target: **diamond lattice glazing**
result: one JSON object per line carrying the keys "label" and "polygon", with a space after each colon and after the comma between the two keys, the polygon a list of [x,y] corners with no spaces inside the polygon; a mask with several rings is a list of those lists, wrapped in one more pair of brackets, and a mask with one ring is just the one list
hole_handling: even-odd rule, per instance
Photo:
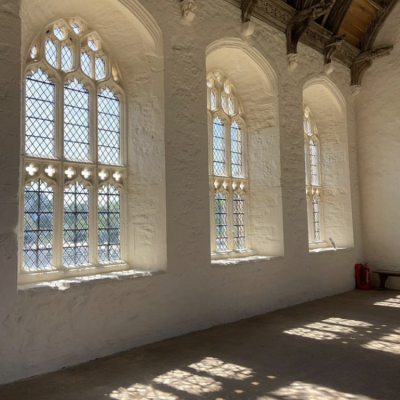
{"label": "diamond lattice glazing", "polygon": [[51,157],[54,153],[54,136],[55,132],[54,115],[54,109],[55,105],[54,100],[55,89],[54,84],[43,71],[39,69],[31,75],[26,77],[26,92],[25,105],[26,109],[25,124],[25,151],[30,155],[40,157]]}
{"label": "diamond lattice glazing", "polygon": [[82,184],[76,183],[64,189],[64,208],[63,253],[63,265],[69,266],[87,264],[89,261],[88,246],[89,248],[89,191]]}
{"label": "diamond lattice glazing", "polygon": [[45,44],[45,56],[48,63],[55,68],[57,67],[57,47],[55,43],[50,39],[48,39]]}
{"label": "diamond lattice glazing", "polygon": [[98,56],[95,59],[95,79],[98,80],[103,79],[105,76],[105,62],[103,58]]}
{"label": "diamond lattice glazing", "polygon": [[314,241],[317,242],[321,240],[320,229],[320,211],[319,202],[317,199],[313,199],[312,202],[313,219],[314,237]]}
{"label": "diamond lattice glazing", "polygon": [[225,175],[226,171],[226,163],[225,140],[225,127],[222,122],[219,118],[215,118],[213,122],[213,167],[214,175],[221,175],[219,176]]}
{"label": "diamond lattice glazing", "polygon": [[232,122],[231,127],[231,161],[232,177],[244,177],[243,170],[243,149],[242,132],[240,127],[236,122]]}
{"label": "diamond lattice glazing", "polygon": [[79,160],[83,161],[89,159],[89,94],[82,84],[75,79],[64,86],[64,153],[66,158],[72,160]]}
{"label": "diamond lattice glazing", "polygon": [[61,48],[61,68],[65,71],[71,70],[72,69],[73,61],[73,53],[71,47],[67,46],[68,45],[63,45]]}
{"label": "diamond lattice glazing", "polygon": [[311,177],[311,185],[319,185],[319,181],[318,162],[318,151],[317,146],[314,140],[310,139],[309,144],[310,169]]}
{"label": "diamond lattice glazing", "polygon": [[110,185],[108,185],[98,190],[98,258],[99,262],[115,261],[121,259],[120,250],[120,194],[117,189]]}
{"label": "diamond lattice glazing", "polygon": [[98,95],[98,159],[101,163],[114,165],[116,164],[120,164],[120,104],[119,100],[111,90],[105,87]]}
{"label": "diamond lattice glazing", "polygon": [[239,194],[235,193],[233,196],[233,211],[234,233],[234,240],[235,250],[241,250],[246,247],[245,238],[245,230],[244,199]]}
{"label": "diamond lattice glazing", "polygon": [[53,225],[53,189],[44,182],[40,180],[25,187],[24,196],[24,233],[23,256],[23,268],[28,271],[36,269],[43,270],[51,267],[52,253]]}
{"label": "diamond lattice glazing", "polygon": [[227,212],[226,197],[222,193],[218,192],[215,195],[215,216],[216,238],[216,251],[225,251],[229,249],[228,240],[228,219]]}
{"label": "diamond lattice glazing", "polygon": [[85,52],[81,52],[81,68],[84,73],[88,76],[91,77],[92,71],[92,64],[90,55]]}

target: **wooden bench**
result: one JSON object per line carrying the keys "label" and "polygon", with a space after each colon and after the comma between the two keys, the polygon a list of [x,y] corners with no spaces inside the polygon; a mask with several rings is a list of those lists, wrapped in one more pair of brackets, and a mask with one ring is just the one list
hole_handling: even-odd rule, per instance
{"label": "wooden bench", "polygon": [[375,270],[377,271],[373,271],[373,273],[377,273],[379,277],[380,282],[380,286],[379,289],[384,291],[386,282],[389,276],[396,277],[400,277],[400,271],[391,271]]}

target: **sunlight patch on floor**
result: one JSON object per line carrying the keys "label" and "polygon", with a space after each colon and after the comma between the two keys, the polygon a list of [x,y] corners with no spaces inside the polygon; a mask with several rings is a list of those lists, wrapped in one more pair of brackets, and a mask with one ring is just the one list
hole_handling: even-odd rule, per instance
{"label": "sunlight patch on floor", "polygon": [[180,370],[174,370],[166,373],[157,377],[153,380],[155,383],[160,384],[166,385],[178,390],[184,391],[191,394],[195,395],[199,395],[212,392],[216,392],[222,389],[222,384],[209,377],[205,377],[197,375],[192,374],[188,372]]}
{"label": "sunlight patch on floor", "polygon": [[190,365],[188,367],[196,370],[200,372],[205,372],[211,375],[226,378],[238,380],[243,380],[252,377],[252,369],[240,366],[235,364],[226,363],[216,358],[208,357],[199,362]]}
{"label": "sunlight patch on floor", "polygon": [[138,399],[145,400],[178,400],[178,397],[172,394],[157,390],[150,386],[140,384],[136,384],[126,389],[122,387],[111,393],[110,398],[118,400],[134,400]]}
{"label": "sunlight patch on floor", "polygon": [[363,348],[371,350],[377,350],[394,354],[399,355],[400,355],[400,344],[395,343],[391,342],[387,342],[382,340],[375,340],[361,346],[363,347]]}
{"label": "sunlight patch on floor", "polygon": [[323,322],[332,324],[336,324],[353,327],[369,327],[374,326],[371,324],[363,321],[346,319],[340,318],[330,318],[322,321]]}
{"label": "sunlight patch on floor", "polygon": [[333,332],[338,333],[343,333],[347,334],[352,333],[356,333],[356,331],[350,327],[346,327],[338,325],[329,324],[317,322],[318,323],[314,323],[307,325],[305,325],[305,328],[317,329],[320,330]]}
{"label": "sunlight patch on floor", "polygon": [[400,308],[400,299],[398,295],[397,297],[388,299],[383,301],[374,303],[374,305],[379,306],[391,307],[396,308]]}
{"label": "sunlight patch on floor", "polygon": [[327,332],[323,332],[315,330],[303,328],[296,328],[283,332],[290,335],[294,335],[317,340],[330,340],[339,339],[341,338],[337,335],[333,333]]}
{"label": "sunlight patch on floor", "polygon": [[375,400],[370,397],[341,392],[340,392],[330,388],[302,382],[294,382],[288,386],[278,389],[277,391],[271,392],[271,395],[259,397],[257,400],[348,400]]}

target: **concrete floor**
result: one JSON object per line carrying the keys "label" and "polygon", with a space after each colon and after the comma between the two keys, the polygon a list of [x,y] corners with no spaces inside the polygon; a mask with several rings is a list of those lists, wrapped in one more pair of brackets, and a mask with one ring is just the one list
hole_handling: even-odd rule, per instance
{"label": "concrete floor", "polygon": [[0,400],[96,400],[113,398],[121,400],[144,399],[175,400],[181,399],[246,400],[329,400],[349,399],[400,400],[400,292],[390,291],[379,292],[375,291],[367,292],[354,291],[344,294],[304,304],[246,320],[150,345],[65,370],[0,387]]}

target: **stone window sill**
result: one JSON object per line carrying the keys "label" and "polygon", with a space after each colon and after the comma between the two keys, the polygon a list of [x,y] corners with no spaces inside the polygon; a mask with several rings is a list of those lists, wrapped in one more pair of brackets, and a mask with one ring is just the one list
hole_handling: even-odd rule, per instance
{"label": "stone window sill", "polygon": [[324,247],[320,248],[317,248],[309,249],[309,253],[319,253],[334,252],[346,250],[350,250],[353,248],[349,247],[339,247],[335,249],[336,248],[330,247]]}
{"label": "stone window sill", "polygon": [[211,260],[211,264],[213,267],[216,266],[229,266],[247,264],[251,264],[260,262],[265,261],[270,261],[284,258],[281,256],[261,256],[254,255],[250,256],[244,257],[239,257],[219,259],[215,259]]}
{"label": "stone window sill", "polygon": [[45,281],[29,283],[21,285],[18,285],[18,291],[26,291],[31,290],[38,291],[57,290],[64,291],[82,284],[94,284],[102,282],[104,283],[108,281],[118,281],[142,278],[164,274],[165,270],[147,271],[134,270],[130,270],[116,271],[84,276],[73,277],[50,281]]}

